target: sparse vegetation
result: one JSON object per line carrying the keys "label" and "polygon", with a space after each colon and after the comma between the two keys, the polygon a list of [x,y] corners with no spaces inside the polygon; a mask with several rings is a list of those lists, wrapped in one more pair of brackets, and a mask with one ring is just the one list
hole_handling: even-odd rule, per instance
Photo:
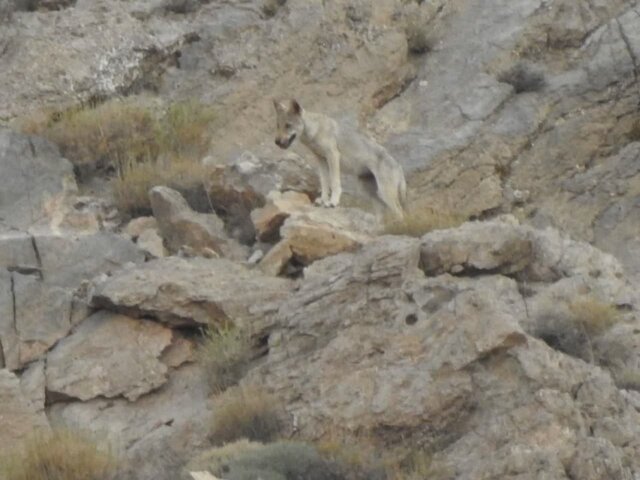
{"label": "sparse vegetation", "polygon": [[133,99],[120,100],[116,99],[96,105],[73,109],[60,113],[41,113],[23,120],[20,127],[27,133],[36,134],[47,138],[59,146],[63,155],[73,163],[80,182],[98,174],[114,176],[114,194],[116,203],[121,210],[132,215],[149,213],[150,209],[147,192],[153,185],[166,184],[181,191],[201,184],[205,175],[205,169],[200,163],[200,158],[207,151],[215,116],[212,108],[192,100],[173,103],[164,111],[160,111]]}
{"label": "sparse vegetation", "polygon": [[631,367],[624,368],[624,369],[615,375],[615,382],[618,387],[623,389],[640,391],[640,369]]}
{"label": "sparse vegetation", "polygon": [[286,0],[263,0],[262,4],[261,9],[264,15],[268,18],[275,16],[279,8],[286,4]]}
{"label": "sparse vegetation", "polygon": [[216,444],[222,444],[242,439],[264,442],[272,441],[281,433],[282,425],[280,417],[280,410],[274,397],[256,387],[246,386],[229,388],[214,400],[214,412],[211,437]]}
{"label": "sparse vegetation", "polygon": [[112,478],[117,470],[118,465],[113,454],[107,450],[101,449],[89,438],[76,432],[66,431],[58,431],[53,433],[42,433],[33,435],[14,453],[0,460],[0,477],[7,480],[106,480]]}
{"label": "sparse vegetation", "polygon": [[501,73],[497,78],[500,82],[512,85],[516,94],[528,92],[536,92],[542,90],[546,84],[545,78],[543,72],[531,64],[524,62],[519,62],[509,69]]}
{"label": "sparse vegetation", "polygon": [[389,214],[385,216],[384,223],[384,233],[394,235],[403,235],[419,237],[431,231],[456,227],[464,223],[467,219],[464,215],[460,214],[438,211],[428,207],[414,205],[408,208],[404,218],[398,219]]}
{"label": "sparse vegetation", "polygon": [[151,188],[158,185],[165,185],[181,192],[193,207],[193,197],[204,197],[199,203],[204,203],[207,208],[203,211],[210,211],[205,184],[205,179],[211,174],[210,170],[192,157],[177,157],[169,161],[131,163],[122,167],[120,174],[111,181],[114,201],[120,211],[131,216],[147,215],[151,213],[151,208],[148,193]]}
{"label": "sparse vegetation", "polygon": [[393,470],[391,477],[395,480],[421,480],[425,479],[434,480],[447,480],[455,478],[451,469],[447,466],[435,461],[433,455],[426,451],[417,449],[408,453],[403,460]]}
{"label": "sparse vegetation", "polygon": [[213,391],[219,393],[236,384],[245,374],[252,355],[250,335],[245,329],[229,327],[218,330],[211,330],[206,333],[204,342],[199,351],[200,359],[206,370],[210,375],[209,380]]}
{"label": "sparse vegetation", "polygon": [[620,315],[615,306],[600,301],[589,296],[585,296],[574,299],[568,306],[569,314],[550,314],[540,319],[536,336],[540,338],[553,348],[591,363],[594,361],[593,339],[607,331],[621,319]]}
{"label": "sparse vegetation", "polygon": [[569,308],[573,316],[573,321],[582,327],[587,334],[591,336],[597,336],[609,329],[621,319],[618,311],[614,305],[602,302],[592,297],[585,296],[585,297],[577,299],[570,303]]}

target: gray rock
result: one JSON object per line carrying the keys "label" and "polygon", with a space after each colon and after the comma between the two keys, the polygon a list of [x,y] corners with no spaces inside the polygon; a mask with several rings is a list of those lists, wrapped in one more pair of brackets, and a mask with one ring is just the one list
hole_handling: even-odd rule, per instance
{"label": "gray rock", "polygon": [[33,398],[27,397],[21,388],[20,380],[16,375],[4,369],[0,369],[0,447],[4,453],[14,448],[22,440],[32,435],[37,431],[49,431],[49,424],[45,415],[34,406],[38,402]]}
{"label": "gray rock", "polygon": [[67,196],[77,191],[71,163],[62,157],[55,146],[43,139],[17,133],[7,129],[0,128],[0,165],[2,165],[2,175],[0,181],[0,228],[5,229],[11,228],[24,229],[36,224],[48,224],[55,215],[57,209]]}
{"label": "gray rock", "polygon": [[46,235],[36,236],[35,240],[42,267],[42,276],[45,281],[60,287],[76,288],[84,280],[90,279],[99,274],[113,272],[130,262],[139,263],[144,262],[144,253],[128,238],[112,233],[102,232],[94,235]]}
{"label": "gray rock", "polygon": [[0,268],[7,268],[24,272],[37,272],[40,267],[34,248],[32,236],[26,233],[20,232],[11,231],[0,233]]}
{"label": "gray rock", "polygon": [[288,292],[290,285],[287,280],[271,278],[225,259],[187,259],[175,257],[167,257],[151,261],[141,266],[123,270],[97,283],[91,301],[95,307],[111,309],[135,316],[149,316],[174,326],[194,326],[223,325],[229,322],[251,325],[257,333],[270,324],[270,320],[278,303]]}
{"label": "gray rock", "polygon": [[81,323],[72,334],[60,341],[47,355],[47,390],[53,394],[60,394],[85,401],[98,397],[109,398],[123,396],[131,401],[158,388],[167,381],[167,368],[159,359],[163,350],[171,344],[172,338],[171,330],[155,322],[133,319],[108,312],[98,312]]}
{"label": "gray rock", "polygon": [[[534,328],[542,321],[544,308],[553,310],[556,333],[570,325],[569,304],[585,295],[595,302],[640,304],[616,260],[585,243],[575,242],[551,230],[538,231],[507,218],[503,222],[467,223],[456,229],[432,232],[421,239],[382,237],[365,244],[357,253],[344,253],[315,262],[307,268],[301,286],[282,303],[269,338],[269,356],[242,381],[258,384],[279,395],[303,436],[317,437],[334,427],[350,435],[363,430],[378,433],[386,442],[406,444],[408,437],[431,445],[431,468],[452,478],[567,478],[565,465],[577,478],[629,478],[640,470],[635,453],[640,417],[634,403],[616,387],[607,367],[613,358],[603,357],[601,369],[560,348]],[[441,265],[461,265],[454,275],[425,263],[425,254]],[[623,344],[636,365],[638,352],[637,341]],[[639,319],[632,315],[624,320],[630,328],[638,328]]]}
{"label": "gray rock", "polygon": [[[53,345],[68,334],[71,328],[71,304],[72,294],[70,290],[48,283],[42,282],[38,276],[13,273],[12,277],[15,306],[15,329],[18,341],[18,364],[22,365],[39,358]],[[15,362],[8,362],[9,368],[16,368]]]}
{"label": "gray rock", "polygon": [[[187,365],[172,373],[166,385],[159,391],[151,395],[146,395],[133,402],[121,398],[109,399],[99,398],[85,402],[56,403],[47,410],[52,424],[57,427],[86,430],[97,434],[117,447],[124,460],[128,460],[132,467],[132,478],[147,480],[162,478],[178,478],[183,458],[190,456],[193,451],[207,443],[205,439],[209,428],[207,420],[211,414],[207,383],[203,376],[207,374],[195,365]],[[151,462],[147,461],[151,457],[155,459]]]}

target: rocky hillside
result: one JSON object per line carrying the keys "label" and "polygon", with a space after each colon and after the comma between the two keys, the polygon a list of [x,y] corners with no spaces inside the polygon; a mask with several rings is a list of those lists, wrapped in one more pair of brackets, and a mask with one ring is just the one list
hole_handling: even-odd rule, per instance
{"label": "rocky hillside", "polygon": [[[221,479],[506,479],[631,480],[640,477],[640,157],[640,7],[633,0],[375,0],[164,0],[113,2],[105,0],[0,0],[0,479],[53,480],[44,469],[15,473],[38,462],[19,454],[37,433],[67,432],[112,453],[64,472],[62,479]],[[408,220],[391,225],[362,184],[345,176],[344,206],[331,210],[312,206],[319,189],[308,151],[299,146],[284,153],[273,144],[275,125],[272,97],[295,96],[306,109],[321,111],[372,133],[404,167],[409,185]],[[74,449],[61,446],[65,458],[74,459]]]}

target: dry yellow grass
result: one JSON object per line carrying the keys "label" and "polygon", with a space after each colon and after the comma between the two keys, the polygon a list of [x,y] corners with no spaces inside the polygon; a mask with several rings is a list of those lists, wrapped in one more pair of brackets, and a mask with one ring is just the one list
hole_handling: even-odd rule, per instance
{"label": "dry yellow grass", "polygon": [[280,410],[274,397],[268,394],[259,388],[253,386],[231,387],[214,399],[211,439],[217,444],[222,444],[242,439],[247,439],[253,441],[267,442],[275,439],[280,433],[282,426],[280,418]]}
{"label": "dry yellow grass", "polygon": [[404,218],[399,219],[389,214],[385,215],[383,233],[394,235],[404,235],[416,237],[420,237],[430,231],[457,227],[466,221],[467,217],[461,214],[435,210],[429,207],[414,205],[407,208]]}
{"label": "dry yellow grass", "polygon": [[118,467],[115,457],[107,450],[101,449],[89,438],[76,432],[66,431],[59,431],[49,434],[37,434],[26,440],[22,447],[0,461],[0,477],[6,480],[105,480],[112,478]]}
{"label": "dry yellow grass", "polygon": [[162,162],[135,162],[123,166],[119,175],[113,179],[111,183],[114,201],[119,210],[132,216],[150,214],[151,208],[148,193],[153,186],[165,185],[183,192],[201,188],[204,192],[206,180],[211,172],[194,158],[188,157],[177,157],[168,161]]}
{"label": "dry yellow grass", "polygon": [[621,317],[614,305],[602,302],[594,298],[585,296],[577,299],[570,303],[569,308],[573,316],[573,320],[584,329],[587,334],[591,336],[595,336],[604,332],[620,321]]}
{"label": "dry yellow grass", "polygon": [[114,177],[113,187],[116,204],[123,212],[131,214],[147,214],[150,208],[147,193],[151,187],[162,184],[181,189],[188,189],[201,185],[207,170],[200,164],[200,159],[207,152],[213,129],[215,114],[213,109],[194,100],[188,100],[170,104],[164,111],[149,106],[139,99],[128,98],[111,100],[96,106],[70,109],[64,112],[41,112],[23,120],[20,124],[21,129],[27,133],[43,136],[59,146],[63,155],[73,163],[80,181],[87,180],[96,174]]}
{"label": "dry yellow grass", "polygon": [[241,328],[234,328],[230,327],[216,331],[210,331],[205,335],[205,340],[199,350],[199,358],[209,376],[209,381],[213,391],[219,393],[236,384],[244,376],[252,355],[250,334]]}

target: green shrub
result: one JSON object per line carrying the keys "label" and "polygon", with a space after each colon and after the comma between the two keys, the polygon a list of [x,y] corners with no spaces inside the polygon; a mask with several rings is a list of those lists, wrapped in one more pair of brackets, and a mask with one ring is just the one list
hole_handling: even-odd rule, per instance
{"label": "green shrub", "polygon": [[280,417],[280,410],[276,401],[273,397],[257,387],[231,387],[214,399],[211,439],[217,444],[222,444],[242,439],[265,442],[275,439],[280,433],[282,429],[282,423]]}
{"label": "green shrub", "polygon": [[210,385],[215,393],[219,393],[236,384],[245,374],[252,357],[252,347],[250,335],[245,329],[229,327],[218,330],[209,330],[205,335],[205,339],[199,350],[200,360],[208,373]]}
{"label": "green shrub", "polygon": [[101,449],[89,438],[76,432],[66,431],[58,431],[50,434],[37,434],[27,439],[20,449],[0,461],[0,477],[7,480],[106,480],[112,478],[117,470],[118,466],[114,456],[108,451]]}

